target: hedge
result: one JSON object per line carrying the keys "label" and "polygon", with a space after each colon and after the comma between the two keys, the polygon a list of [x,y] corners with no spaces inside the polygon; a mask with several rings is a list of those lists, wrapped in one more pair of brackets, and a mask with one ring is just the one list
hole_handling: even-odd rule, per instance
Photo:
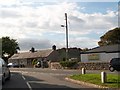
{"label": "hedge", "polygon": [[70,67],[74,66],[77,62],[75,61],[60,61],[60,65],[63,67]]}

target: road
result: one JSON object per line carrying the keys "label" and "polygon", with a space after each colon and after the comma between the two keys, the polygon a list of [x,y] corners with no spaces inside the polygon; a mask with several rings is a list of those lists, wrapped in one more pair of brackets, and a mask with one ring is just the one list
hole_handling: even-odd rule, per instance
{"label": "road", "polygon": [[[3,90],[10,89],[24,89],[31,90],[40,89],[38,90],[43,89],[41,90],[46,89],[52,88],[53,89],[57,88],[61,88],[62,90],[68,88],[66,89],[72,90],[81,89],[79,90],[86,88],[92,88],[94,87],[90,87],[82,85],[75,84],[71,82],[65,80],[64,78],[69,75],[75,74],[79,74],[82,72],[79,70],[54,70],[48,69],[32,68],[13,68],[9,69],[11,70],[11,80],[6,82],[4,86],[3,84]],[[95,73],[100,73],[100,71],[91,71],[91,73],[97,72]],[[90,73],[90,71],[87,72]]]}

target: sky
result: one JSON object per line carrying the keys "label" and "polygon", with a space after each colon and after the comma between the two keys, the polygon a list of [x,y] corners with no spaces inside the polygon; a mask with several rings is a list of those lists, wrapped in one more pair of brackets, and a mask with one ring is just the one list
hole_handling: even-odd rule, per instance
{"label": "sky", "polygon": [[87,2],[83,2],[80,0],[69,1],[69,0],[63,1],[65,0],[60,0],[59,2],[56,0],[48,1],[50,0],[0,0],[0,38],[3,37],[8,36],[13,39],[16,39],[19,44],[21,51],[26,51],[30,50],[31,46],[38,50],[43,49],[49,49],[54,45],[58,46],[57,47],[57,48],[61,48],[66,47],[65,34],[65,27],[61,27],[61,25],[65,25],[65,13],[67,13],[68,17],[68,21],[69,41],[69,47],[88,48],[93,48],[97,46],[101,36],[105,34],[106,32],[115,28],[118,26],[118,1],[109,0],[109,2],[106,0],[98,2],[97,0],[95,2],[95,0],[88,2],[88,0],[84,0]]}

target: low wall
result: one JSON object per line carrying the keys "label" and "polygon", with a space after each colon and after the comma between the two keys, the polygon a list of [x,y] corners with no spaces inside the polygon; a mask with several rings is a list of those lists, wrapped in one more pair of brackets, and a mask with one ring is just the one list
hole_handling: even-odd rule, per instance
{"label": "low wall", "polygon": [[52,69],[62,69],[62,67],[59,62],[54,62],[52,63],[51,63],[49,67]]}
{"label": "low wall", "polygon": [[[108,70],[109,68],[109,63],[107,62],[91,62],[85,63],[79,62],[79,63],[72,67],[66,69],[80,69],[85,68],[87,70]],[[55,63],[51,63],[50,68],[53,69],[62,69],[63,67],[58,63],[60,62],[53,62]]]}
{"label": "low wall", "polygon": [[109,63],[107,62],[91,62],[87,63],[79,63],[77,68],[80,69],[84,68],[88,70],[108,70],[109,68]]}

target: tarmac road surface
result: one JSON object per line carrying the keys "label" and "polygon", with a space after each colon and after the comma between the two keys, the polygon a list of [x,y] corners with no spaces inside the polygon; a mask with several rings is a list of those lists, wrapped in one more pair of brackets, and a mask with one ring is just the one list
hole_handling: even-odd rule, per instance
{"label": "tarmac road surface", "polygon": [[90,89],[91,87],[91,90],[93,90],[93,87],[83,86],[85,85],[79,85],[65,80],[65,77],[69,75],[81,73],[79,71],[75,70],[52,70],[48,69],[32,68],[13,69],[15,68],[9,70],[11,70],[11,79],[10,81],[6,81],[5,85],[3,85],[2,90],[13,89],[17,89],[24,90],[22,89],[29,90],[34,90],[39,89],[37,90],[49,89],[47,90],[51,89],[55,89],[55,90],[59,89],[64,90],[62,89],[75,90]]}

